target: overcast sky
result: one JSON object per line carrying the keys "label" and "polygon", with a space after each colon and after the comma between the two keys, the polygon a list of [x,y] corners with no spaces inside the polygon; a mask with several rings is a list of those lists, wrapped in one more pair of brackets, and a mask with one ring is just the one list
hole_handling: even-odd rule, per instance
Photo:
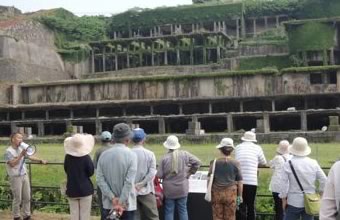
{"label": "overcast sky", "polygon": [[184,5],[191,4],[193,0],[0,0],[0,5],[10,6],[14,6],[19,9],[23,12],[29,12],[36,11],[42,9],[46,9],[57,8],[62,7],[78,15],[97,15],[99,14],[104,15],[108,15],[126,11],[126,10],[134,7],[149,8],[153,8],[161,6],[169,6]]}

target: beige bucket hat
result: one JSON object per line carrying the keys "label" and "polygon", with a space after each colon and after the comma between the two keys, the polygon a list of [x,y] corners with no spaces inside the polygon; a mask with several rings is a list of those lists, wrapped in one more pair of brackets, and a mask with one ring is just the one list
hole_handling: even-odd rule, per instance
{"label": "beige bucket hat", "polygon": [[79,134],[77,133],[72,136],[65,139],[64,142],[64,147],[66,154],[68,154],[77,157],[81,157],[89,154],[92,150],[94,146],[95,142],[95,140],[93,136],[89,134]]}
{"label": "beige bucket hat", "polygon": [[296,137],[293,141],[292,145],[289,148],[289,152],[294,155],[299,156],[306,156],[310,154],[311,153],[311,149],[306,139],[302,137]]}
{"label": "beige bucket hat", "polygon": [[286,140],[281,140],[278,145],[276,151],[278,153],[282,155],[290,153],[289,152],[289,145],[290,145],[288,141]]}
{"label": "beige bucket hat", "polygon": [[243,141],[250,142],[257,142],[256,138],[256,134],[255,133],[251,131],[248,131],[244,133],[243,137],[241,137],[242,142]]}
{"label": "beige bucket hat", "polygon": [[180,148],[181,146],[177,137],[178,136],[173,135],[169,135],[171,136],[168,136],[166,140],[163,144],[164,147],[168,149],[174,150]]}
{"label": "beige bucket hat", "polygon": [[234,144],[232,139],[230,138],[223,138],[220,143],[220,144],[215,147],[218,149],[224,147],[230,147],[234,149]]}

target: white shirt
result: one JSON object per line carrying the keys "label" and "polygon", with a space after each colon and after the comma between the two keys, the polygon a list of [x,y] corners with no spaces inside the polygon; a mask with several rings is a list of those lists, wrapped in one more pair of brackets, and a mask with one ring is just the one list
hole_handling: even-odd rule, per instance
{"label": "white shirt", "polygon": [[270,166],[273,170],[273,172],[269,188],[270,191],[278,193],[282,191],[282,188],[285,183],[284,184],[282,175],[283,169],[283,167],[286,161],[289,161],[287,160],[291,159],[291,155],[287,154],[283,155],[276,155],[269,163]]}
{"label": "white shirt", "polygon": [[332,167],[329,172],[328,176],[324,190],[323,196],[321,201],[320,216],[320,220],[336,220],[337,211],[340,209],[339,204],[340,206],[340,162],[336,162]]}
{"label": "white shirt", "polygon": [[[294,168],[305,193],[315,193],[316,189],[315,184],[317,179],[319,182],[319,187],[320,191],[323,191],[325,184],[326,178],[325,174],[319,165],[317,161],[308,157],[303,157],[293,156],[291,160]],[[283,179],[282,180],[285,184],[280,193],[279,197],[282,198],[288,197],[288,204],[292,206],[300,208],[304,207],[304,200],[303,193],[300,188],[295,178],[288,162],[287,161],[284,165]]]}
{"label": "white shirt", "polygon": [[19,148],[14,148],[11,146],[9,146],[6,150],[4,157],[4,158],[6,162],[6,169],[9,177],[17,176],[21,176],[26,175],[27,171],[25,162],[24,157],[21,158],[19,163],[13,167],[12,167],[7,163],[10,161],[20,156],[21,152],[22,152],[22,148],[18,147]]}
{"label": "white shirt", "polygon": [[240,166],[241,172],[243,179],[243,184],[248,185],[253,185],[257,186],[258,184],[257,176],[258,166],[259,164],[264,165],[266,164],[266,160],[262,149],[259,145],[257,145],[252,142],[244,142],[236,146],[235,153],[235,159],[240,162]]}

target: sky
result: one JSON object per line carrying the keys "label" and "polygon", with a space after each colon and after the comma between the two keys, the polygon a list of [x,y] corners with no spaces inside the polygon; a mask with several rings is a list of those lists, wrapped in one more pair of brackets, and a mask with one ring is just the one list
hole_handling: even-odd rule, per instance
{"label": "sky", "polygon": [[19,9],[23,12],[31,12],[43,9],[59,8],[60,7],[64,8],[70,11],[79,16],[84,15],[110,15],[119,13],[127,10],[134,7],[149,8],[153,8],[163,6],[169,6],[184,5],[191,4],[193,0],[0,0],[0,5],[7,6],[14,6]]}

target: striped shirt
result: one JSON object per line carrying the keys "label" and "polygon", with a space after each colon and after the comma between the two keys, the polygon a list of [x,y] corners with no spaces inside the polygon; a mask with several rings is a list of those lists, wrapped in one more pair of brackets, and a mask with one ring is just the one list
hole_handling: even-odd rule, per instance
{"label": "striped shirt", "polygon": [[266,165],[266,161],[262,148],[258,145],[257,145],[252,142],[244,142],[236,146],[235,153],[235,159],[240,162],[240,166],[243,179],[243,184],[248,185],[253,185],[257,186],[258,184],[257,177],[258,165]]}

